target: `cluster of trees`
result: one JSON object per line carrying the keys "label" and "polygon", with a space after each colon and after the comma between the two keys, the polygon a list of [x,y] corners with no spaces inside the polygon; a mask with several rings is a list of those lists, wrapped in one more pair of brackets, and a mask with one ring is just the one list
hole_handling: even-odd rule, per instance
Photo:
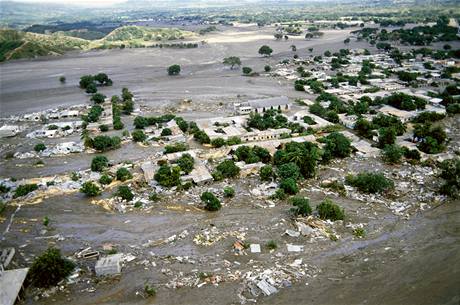
{"label": "cluster of trees", "polygon": [[167,68],[168,75],[172,76],[177,75],[179,75],[181,71],[181,69],[180,65],[176,64],[172,65]]}
{"label": "cluster of trees", "polygon": [[157,117],[154,116],[150,117],[137,116],[134,120],[133,124],[136,129],[144,129],[145,127],[152,126],[159,126],[164,123],[166,123],[174,119],[175,119],[175,115],[171,114],[167,114]]}
{"label": "cluster of trees", "polygon": [[259,130],[265,130],[270,128],[275,129],[283,128],[287,125],[288,121],[286,117],[275,110],[267,110],[262,115],[258,113],[251,113],[247,121],[247,126],[251,128],[255,128]]}
{"label": "cluster of trees", "polygon": [[271,156],[268,150],[264,148],[257,146],[250,147],[248,146],[239,146],[234,153],[234,154],[237,158],[239,161],[243,161],[248,164],[255,163],[259,162],[268,163],[271,161]]}
{"label": "cluster of trees", "polygon": [[346,178],[346,183],[356,188],[360,191],[364,193],[380,193],[392,189],[394,186],[394,182],[386,177],[381,173],[374,173],[362,172],[356,175],[348,175]]}
{"label": "cluster of trees", "polygon": [[165,146],[164,151],[165,154],[174,153],[176,152],[185,151],[189,148],[187,144],[182,142],[178,142],[173,144],[167,145]]}
{"label": "cluster of trees", "polygon": [[229,146],[241,144],[242,142],[240,138],[236,136],[232,136],[234,137],[230,137],[226,140],[225,140],[222,138],[216,138],[212,140],[211,141],[211,145],[216,148],[223,147],[221,146],[227,145]]}
{"label": "cluster of trees", "polygon": [[325,144],[323,148],[322,161],[326,163],[330,161],[331,159],[336,158],[344,158],[348,157],[351,153],[352,149],[350,140],[342,134],[338,132],[332,132],[327,136],[320,139],[319,141]]}
{"label": "cluster of trees", "polygon": [[401,92],[396,92],[398,93],[393,93],[393,94],[384,98],[383,99],[383,103],[387,104],[399,109],[409,111],[413,111],[419,109],[425,109],[426,104],[427,104],[425,100],[421,98],[409,95],[406,94]]}
{"label": "cluster of trees", "polygon": [[97,122],[102,114],[103,110],[103,108],[99,105],[93,105],[90,109],[87,115],[83,115],[82,118],[83,121],[89,123],[93,122]]}
{"label": "cluster of trees", "polygon": [[214,180],[219,181],[225,178],[233,178],[238,176],[240,172],[240,168],[237,166],[233,160],[224,160],[217,166],[215,170],[212,174]]}
{"label": "cluster of trees", "polygon": [[460,198],[460,159],[456,158],[457,159],[451,159],[443,161],[440,165],[441,172],[440,177],[445,180],[444,184],[440,187],[440,193],[448,196],[454,198]]}
{"label": "cluster of trees", "polygon": [[85,75],[80,78],[80,80],[79,84],[80,88],[85,89],[86,93],[90,93],[93,94],[97,92],[97,86],[111,86],[113,83],[111,79],[104,73],[99,73],[95,75]]}
{"label": "cluster of trees", "polygon": [[447,135],[444,129],[440,126],[434,126],[428,122],[424,124],[416,124],[414,128],[413,137],[415,141],[420,142],[417,146],[419,150],[429,154],[436,154],[442,152],[445,148],[445,144],[447,140]]}
{"label": "cluster of trees", "polygon": [[99,135],[93,138],[92,139],[86,131],[82,136],[84,140],[84,143],[86,147],[93,148],[98,151],[102,151],[102,152],[115,149],[120,147],[121,141],[121,139],[117,136],[111,136],[113,137],[103,135]]}

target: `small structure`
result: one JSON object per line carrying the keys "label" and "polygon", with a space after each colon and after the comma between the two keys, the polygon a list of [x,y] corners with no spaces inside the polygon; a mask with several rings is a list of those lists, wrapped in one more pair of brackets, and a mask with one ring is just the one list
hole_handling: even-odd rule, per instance
{"label": "small structure", "polygon": [[189,173],[191,174],[182,177],[183,182],[184,181],[188,181],[190,180],[194,182],[195,184],[200,185],[204,184],[208,182],[213,181],[213,178],[206,167],[201,161],[195,160],[195,162],[194,169]]}
{"label": "small structure", "polygon": [[386,115],[390,115],[395,116],[400,119],[403,123],[408,121],[418,113],[414,112],[411,112],[398,109],[388,105],[384,105],[386,106],[381,107],[378,111]]}
{"label": "small structure", "polygon": [[22,269],[17,269],[4,271],[0,271],[0,304],[5,305],[13,305],[19,297],[18,296],[23,286],[24,281],[28,272],[29,268],[24,268]]}
{"label": "small structure", "polygon": [[144,179],[148,182],[154,179],[155,169],[155,167],[150,160],[141,164],[141,168],[144,174]]}
{"label": "small structure", "polygon": [[286,96],[279,97],[275,97],[262,99],[250,100],[244,103],[234,103],[235,111],[239,114],[249,114],[250,112],[263,113],[268,110],[275,110],[286,111],[291,108],[291,104]]}
{"label": "small structure", "polygon": [[95,267],[95,271],[97,276],[100,276],[113,275],[121,273],[121,266],[122,254],[113,254],[115,255],[110,255],[102,258],[97,261]]}
{"label": "small structure", "polygon": [[19,126],[15,125],[5,125],[1,127],[0,128],[0,138],[12,137],[18,134],[21,130]]}

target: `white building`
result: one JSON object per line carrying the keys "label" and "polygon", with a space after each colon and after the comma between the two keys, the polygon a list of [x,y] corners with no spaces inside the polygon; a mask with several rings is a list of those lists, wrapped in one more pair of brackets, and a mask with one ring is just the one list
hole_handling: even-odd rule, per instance
{"label": "white building", "polygon": [[250,112],[263,113],[268,110],[275,110],[286,111],[291,108],[291,104],[286,96],[282,96],[280,97],[275,97],[263,99],[250,100],[244,103],[235,103],[234,106],[236,112],[242,115],[245,114],[249,114]]}

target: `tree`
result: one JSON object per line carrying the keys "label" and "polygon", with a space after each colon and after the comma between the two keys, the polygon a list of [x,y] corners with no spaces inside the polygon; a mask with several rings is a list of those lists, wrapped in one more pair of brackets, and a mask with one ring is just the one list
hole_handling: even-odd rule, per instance
{"label": "tree", "polygon": [[396,133],[394,128],[392,127],[389,127],[385,128],[381,128],[379,131],[378,145],[380,148],[384,148],[386,144],[387,145],[390,145],[395,143],[396,137]]}
{"label": "tree", "polygon": [[80,187],[80,192],[84,193],[86,196],[91,197],[97,196],[101,194],[101,190],[94,182],[90,181],[87,181],[83,183],[81,189]]}
{"label": "tree", "polygon": [[234,188],[228,186],[224,188],[224,197],[229,198],[233,197],[235,196],[235,192]]}
{"label": "tree", "polygon": [[233,160],[224,160],[216,167],[217,171],[218,171],[222,174],[224,178],[231,178],[235,177],[239,175],[240,169],[235,163]]}
{"label": "tree", "polygon": [[401,147],[395,144],[390,144],[392,145],[386,145],[382,151],[382,156],[385,162],[389,163],[390,164],[396,164],[401,162],[401,159],[403,155],[404,151]]}
{"label": "tree", "polygon": [[161,186],[170,187],[176,186],[180,184],[180,172],[181,168],[178,166],[171,167],[168,165],[161,165],[159,169],[157,171],[154,176],[154,178]]}
{"label": "tree", "polygon": [[104,124],[100,125],[99,126],[99,130],[102,132],[107,132],[109,130],[109,126]]}
{"label": "tree", "polygon": [[364,118],[359,118],[356,122],[354,126],[354,130],[356,131],[359,136],[369,139],[372,139],[375,134],[374,130],[373,132],[373,127],[371,122],[370,122]]}
{"label": "tree", "polygon": [[270,72],[271,70],[271,66],[267,65],[264,66],[264,71],[266,72]]}
{"label": "tree", "polygon": [[276,33],[275,32],[274,37],[276,40],[281,40],[283,37],[284,36],[280,33]]}
{"label": "tree", "polygon": [[294,53],[295,51],[296,53],[297,49],[295,45],[291,45],[291,49]]}
{"label": "tree", "polygon": [[110,184],[113,180],[112,177],[106,174],[105,174],[100,177],[99,182],[102,185],[106,185]]}
{"label": "tree", "polygon": [[223,146],[227,143],[226,142],[223,138],[216,138],[212,140],[211,143],[212,146],[218,148]]}
{"label": "tree", "polygon": [[141,116],[137,116],[134,120],[133,123],[135,128],[138,129],[143,129],[148,126],[149,126],[149,122],[147,118]]}
{"label": "tree", "polygon": [[107,86],[111,86],[112,84],[112,80],[106,75],[108,74],[102,73],[98,73],[98,74],[94,76],[94,80],[98,82],[100,85]]}
{"label": "tree", "polygon": [[169,66],[167,70],[169,76],[170,75],[178,75],[180,73],[181,69],[180,65],[175,64],[170,66]]}
{"label": "tree", "polygon": [[239,66],[241,66],[241,61],[239,57],[233,56],[229,56],[231,57],[224,58],[223,63],[223,64],[228,65],[229,65],[232,70],[236,65]]}
{"label": "tree", "polygon": [[119,186],[115,195],[123,200],[126,200],[127,202],[131,201],[134,197],[134,195],[131,190],[128,186]]}
{"label": "tree", "polygon": [[261,167],[259,171],[259,175],[262,181],[270,181],[274,178],[275,174],[271,165],[265,165]]}
{"label": "tree", "polygon": [[95,156],[97,157],[93,157],[91,164],[91,170],[97,172],[102,172],[108,165],[108,161],[107,157],[103,156]]}
{"label": "tree", "polygon": [[43,143],[39,143],[35,145],[34,148],[35,151],[38,152],[44,151],[46,148],[45,144]]}
{"label": "tree", "polygon": [[299,192],[296,182],[296,180],[292,178],[287,178],[283,180],[282,180],[279,185],[280,189],[284,190],[284,193],[293,195]]}
{"label": "tree", "polygon": [[194,159],[190,154],[186,153],[184,153],[177,161],[177,163],[181,170],[188,174],[193,170],[194,166]]}
{"label": "tree", "polygon": [[101,104],[105,102],[106,96],[100,93],[96,93],[92,95],[91,100],[92,101],[97,104]]}
{"label": "tree", "polygon": [[346,38],[344,41],[345,45],[346,44],[350,43],[350,38]]}
{"label": "tree", "polygon": [[123,182],[127,180],[132,179],[133,176],[132,175],[129,170],[123,167],[122,167],[117,170],[116,175],[117,180],[121,181]]}
{"label": "tree", "polygon": [[281,179],[292,178],[297,181],[301,175],[299,167],[294,163],[290,162],[280,165],[277,170],[277,176],[281,178]]}
{"label": "tree", "polygon": [[441,172],[440,177],[444,179],[445,183],[440,187],[440,193],[448,196],[454,198],[460,198],[460,159],[456,158],[457,159],[452,159],[444,160],[440,165]]}
{"label": "tree", "polygon": [[221,208],[221,204],[219,200],[217,199],[213,193],[209,192],[203,192],[201,196],[200,197],[201,201],[205,204],[205,209],[209,211],[217,211]]}
{"label": "tree", "polygon": [[355,176],[349,174],[346,178],[346,183],[357,188],[360,191],[366,193],[380,193],[394,187],[394,184],[392,180],[388,179],[381,173],[372,173],[362,172]]}
{"label": "tree", "polygon": [[80,80],[79,84],[80,88],[85,89],[91,84],[94,84],[94,77],[91,75],[85,75],[81,77]]}
{"label": "tree", "polygon": [[162,135],[163,137],[172,135],[172,133],[171,129],[167,128],[163,128],[161,133],[161,137]]}
{"label": "tree", "polygon": [[95,84],[94,83],[90,83],[90,85],[89,83],[85,89],[85,92],[89,94],[93,94],[97,92],[97,88]]}
{"label": "tree", "polygon": [[57,285],[59,282],[69,276],[75,268],[75,264],[71,261],[62,256],[60,250],[55,248],[48,248],[45,252],[35,259],[33,263],[28,272],[28,277],[32,285],[39,287],[46,288]]}
{"label": "tree", "polygon": [[296,196],[290,199],[291,204],[294,206],[291,210],[296,216],[302,216],[304,217],[309,215],[313,212],[310,206],[309,199],[304,197]]}
{"label": "tree", "polygon": [[96,136],[93,140],[93,148],[99,151],[107,151],[119,147],[121,140],[120,138],[116,136],[112,137],[100,135]]}
{"label": "tree", "polygon": [[60,76],[59,79],[59,80],[63,85],[66,81],[66,77],[64,76]]}
{"label": "tree", "polygon": [[320,140],[326,144],[323,149],[324,153],[323,154],[323,161],[328,162],[334,157],[340,158],[344,158],[349,156],[351,152],[351,143],[349,139],[342,134],[337,132],[333,132]]}
{"label": "tree", "polygon": [[135,130],[131,133],[133,140],[133,141],[138,142],[142,142],[146,140],[148,138],[142,130]]}
{"label": "tree", "polygon": [[265,45],[261,46],[258,52],[261,55],[265,56],[269,56],[271,55],[273,51],[269,46]]}
{"label": "tree", "polygon": [[332,221],[343,220],[345,215],[344,210],[342,209],[330,199],[327,198],[319,204],[316,208],[318,212],[320,218],[324,220],[328,219]]}
{"label": "tree", "polygon": [[248,67],[244,67],[243,66],[242,71],[244,75],[248,75],[252,72],[252,68]]}

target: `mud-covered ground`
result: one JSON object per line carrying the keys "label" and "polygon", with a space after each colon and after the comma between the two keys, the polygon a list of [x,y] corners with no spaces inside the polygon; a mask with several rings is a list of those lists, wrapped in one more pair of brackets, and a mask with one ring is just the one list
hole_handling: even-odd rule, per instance
{"label": "mud-covered ground", "polygon": [[[111,279],[98,279],[93,274],[94,260],[76,259],[81,271],[75,283],[61,286],[53,291],[26,290],[25,304],[241,304],[240,294],[251,300],[243,278],[248,272],[257,273],[269,269],[283,268],[299,274],[274,295],[256,297],[258,304],[458,304],[460,300],[460,206],[458,201],[437,201],[433,195],[440,185],[434,169],[406,164],[391,166],[385,165],[377,158],[364,159],[354,156],[321,168],[317,178],[303,182],[301,194],[309,197],[313,208],[325,198],[331,198],[345,209],[346,220],[326,225],[328,231],[338,238],[337,242],[324,235],[291,237],[284,234],[287,229],[296,229],[289,213],[291,206],[286,202],[272,202],[253,193],[262,184],[257,177],[229,180],[181,192],[176,195],[164,195],[160,201],[142,209],[128,208],[126,212],[108,211],[78,193],[49,197],[39,203],[8,206],[0,221],[0,247],[13,246],[18,250],[12,267],[29,266],[35,256],[51,246],[58,246],[68,257],[87,247],[100,251],[109,244],[120,253],[130,253],[136,257],[133,261],[126,262],[121,275]],[[143,49],[101,51],[79,54],[69,54],[58,58],[2,63],[0,103],[2,116],[46,109],[57,106],[83,104],[89,98],[76,86],[80,75],[107,72],[114,81],[114,87],[102,90],[106,95],[117,94],[124,85],[134,92],[139,102],[152,108],[175,107],[184,118],[224,115],[231,113],[231,103],[240,98],[277,95],[299,96],[290,83],[267,77],[248,78],[223,66],[221,62],[224,57],[234,55],[241,57],[243,64],[261,71],[266,63],[275,65],[280,59],[294,55],[289,46],[296,44],[299,56],[313,46],[315,54],[342,48],[347,31],[326,31],[323,39],[308,41],[299,38],[276,42],[271,37],[273,29],[229,29],[205,37],[209,43],[197,49],[177,50]],[[351,188],[345,197],[319,186],[322,181],[332,178],[342,180],[348,172],[382,170],[396,181],[397,198],[362,198]],[[45,167],[33,166],[35,160],[2,160],[0,164],[1,177],[27,178],[63,174],[89,167],[92,154],[79,154],[61,157],[44,158]],[[117,162],[124,160],[138,161],[153,155],[162,148],[129,143],[105,155]],[[224,206],[219,212],[209,213],[200,208],[199,193],[210,188],[222,198],[222,190],[227,184],[236,187],[236,197],[222,200]],[[261,244],[262,253],[235,253],[233,243],[242,237],[246,242]],[[224,238],[208,246],[198,244],[193,240],[197,235],[213,231]],[[458,144],[459,120],[452,119],[448,122],[451,136],[450,150]],[[12,139],[7,144],[21,151],[28,151],[38,142]],[[267,60],[257,55],[257,49],[263,44],[269,44],[274,49],[275,55]],[[183,68],[182,75],[174,78],[166,76],[165,67],[178,62]],[[145,283],[156,287],[158,293],[152,298],[143,298]],[[403,202],[408,208],[400,213],[391,208],[393,199]],[[354,236],[353,227],[361,224],[367,233],[363,239]],[[287,243],[304,246],[304,251],[299,253],[287,252]],[[79,134],[46,142],[78,140]],[[270,252],[264,245],[272,239],[278,248]],[[180,100],[192,98],[192,105],[181,109]],[[67,78],[67,83],[61,86],[57,77],[63,73]],[[46,228],[41,221],[47,215],[51,224]],[[360,48],[360,44],[353,42],[348,48]],[[131,126],[131,122],[124,117],[125,126]],[[173,240],[161,242],[175,236]]]}

